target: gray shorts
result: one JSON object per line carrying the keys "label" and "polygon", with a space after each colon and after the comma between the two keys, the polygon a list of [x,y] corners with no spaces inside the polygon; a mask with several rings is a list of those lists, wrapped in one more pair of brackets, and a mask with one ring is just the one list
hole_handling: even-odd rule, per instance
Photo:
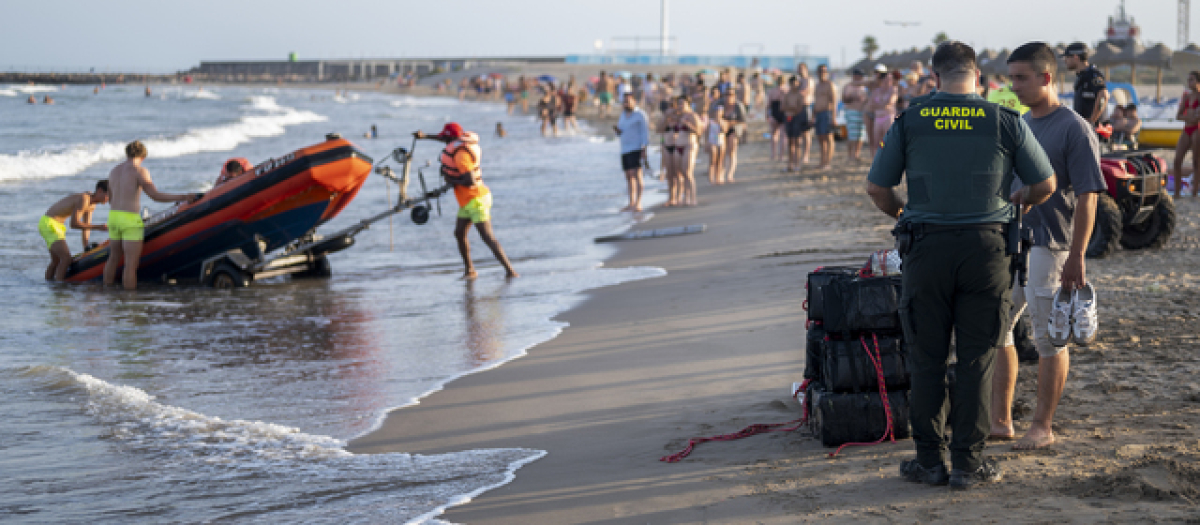
{"label": "gray shorts", "polygon": [[1062,270],[1069,253],[1065,251],[1053,251],[1041,246],[1035,246],[1030,250],[1027,288],[1014,283],[1012,314],[1008,331],[1005,337],[1005,346],[1014,346],[1013,330],[1023,310],[1028,306],[1030,314],[1034,343],[1040,357],[1052,357],[1063,351],[1067,347],[1056,347],[1051,343],[1048,333],[1048,325],[1053,305],[1053,298],[1059,288]]}

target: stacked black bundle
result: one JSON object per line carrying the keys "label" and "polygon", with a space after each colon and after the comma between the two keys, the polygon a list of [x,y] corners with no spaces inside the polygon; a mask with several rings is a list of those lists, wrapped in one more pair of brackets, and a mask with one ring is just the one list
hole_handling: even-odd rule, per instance
{"label": "stacked black bundle", "polygon": [[899,316],[900,276],[862,277],[858,268],[844,267],[825,267],[808,274],[807,306],[809,318],[807,341],[805,378],[811,380],[806,402],[810,403],[813,428],[827,447],[854,442],[873,442],[885,436],[889,419],[885,404],[890,408],[893,438],[909,438],[908,405],[909,375]]}

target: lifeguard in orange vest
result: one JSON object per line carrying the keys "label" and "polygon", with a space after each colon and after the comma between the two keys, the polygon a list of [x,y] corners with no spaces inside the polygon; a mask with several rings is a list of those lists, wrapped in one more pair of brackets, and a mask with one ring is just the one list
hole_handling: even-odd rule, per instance
{"label": "lifeguard in orange vest", "polygon": [[414,133],[415,138],[436,140],[447,144],[440,156],[441,174],[446,181],[454,186],[455,195],[460,207],[457,217],[455,235],[460,253],[465,266],[464,279],[474,279],[477,275],[472,262],[467,235],[472,224],[476,225],[481,238],[489,247],[498,261],[505,269],[507,278],[514,278],[518,276],[493,233],[490,220],[492,198],[490,190],[483,184],[480,165],[481,153],[478,134],[471,132],[465,132],[459,124],[451,122],[445,125],[441,133],[431,136],[419,131]]}

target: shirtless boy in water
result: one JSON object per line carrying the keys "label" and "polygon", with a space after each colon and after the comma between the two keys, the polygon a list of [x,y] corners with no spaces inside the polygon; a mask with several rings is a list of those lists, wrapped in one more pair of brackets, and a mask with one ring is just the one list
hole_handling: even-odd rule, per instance
{"label": "shirtless boy in water", "polygon": [[148,171],[141,165],[147,154],[147,149],[139,140],[126,145],[127,160],[114,168],[109,174],[109,183],[111,190],[111,207],[108,224],[110,251],[103,273],[104,285],[114,284],[119,266],[124,263],[122,282],[125,290],[135,290],[137,285],[137,274],[144,236],[144,224],[139,212],[141,208],[140,197],[143,190],[153,200],[159,202],[187,202],[194,198],[196,194],[178,194],[164,193],[157,190]]}
{"label": "shirtless boy in water", "polygon": [[106,225],[94,225],[89,222],[97,204],[105,204],[109,202],[108,180],[101,180],[96,183],[94,193],[82,192],[69,195],[52,205],[39,220],[38,229],[46,243],[50,253],[51,261],[45,273],[45,280],[64,281],[71,261],[71,255],[65,236],[67,227],[65,219],[70,218],[70,227],[81,230],[84,250],[88,249],[90,230],[107,230]]}

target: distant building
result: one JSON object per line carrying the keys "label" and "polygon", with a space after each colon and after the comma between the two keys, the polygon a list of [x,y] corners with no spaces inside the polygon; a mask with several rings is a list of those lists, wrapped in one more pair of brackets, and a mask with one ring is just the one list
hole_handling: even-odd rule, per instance
{"label": "distant building", "polygon": [[1108,19],[1108,24],[1105,41],[1106,41],[1118,47],[1124,47],[1139,40],[1141,34],[1140,27],[1136,25],[1132,17],[1127,17],[1124,0],[1121,0],[1115,17],[1111,16]]}

